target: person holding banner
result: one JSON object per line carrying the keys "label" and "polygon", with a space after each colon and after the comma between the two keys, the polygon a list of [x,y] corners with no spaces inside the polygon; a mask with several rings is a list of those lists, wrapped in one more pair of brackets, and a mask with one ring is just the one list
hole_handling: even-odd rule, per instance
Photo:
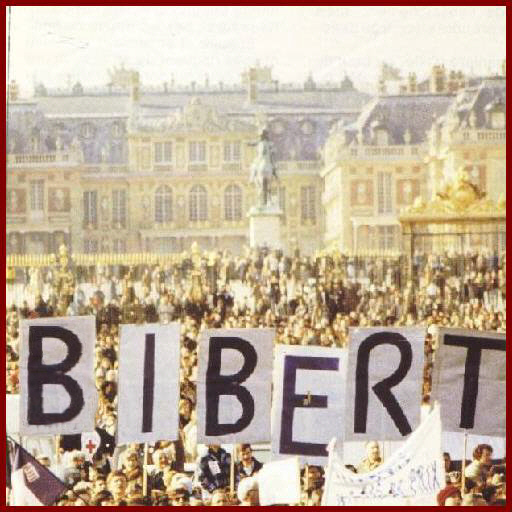
{"label": "person holding banner", "polygon": [[252,456],[252,450],[250,444],[241,444],[238,448],[238,455],[240,461],[235,464],[235,473],[236,485],[238,485],[242,479],[254,476],[262,467],[262,465],[257,459]]}
{"label": "person holding banner", "polygon": [[493,449],[489,444],[480,444],[473,450],[473,460],[465,469],[465,477],[479,483],[485,483],[492,464],[491,458]]}
{"label": "person holding banner", "polygon": [[112,495],[115,503],[118,506],[124,504],[126,499],[127,478],[123,471],[117,470],[109,474],[107,481],[107,487],[109,491]]}

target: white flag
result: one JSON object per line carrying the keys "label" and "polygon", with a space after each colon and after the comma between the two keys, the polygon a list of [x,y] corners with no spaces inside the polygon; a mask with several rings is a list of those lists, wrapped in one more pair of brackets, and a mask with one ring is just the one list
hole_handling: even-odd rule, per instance
{"label": "white flag", "polygon": [[326,482],[322,505],[333,506],[368,506],[437,505],[436,498],[438,493],[445,485],[444,463],[441,450],[441,426],[439,406],[436,406],[429,415],[398,450],[393,453],[388,460],[371,472],[358,474],[346,469],[343,461],[336,451],[331,451],[326,472]]}
{"label": "white flag", "polygon": [[81,452],[85,453],[87,460],[92,461],[92,457],[97,451],[101,443],[101,439],[100,436],[96,430],[90,432],[82,433],[81,438]]}
{"label": "white flag", "polygon": [[300,485],[300,468],[299,461],[297,457],[287,459],[264,464],[258,474],[259,500],[261,506],[267,506],[279,504],[285,504],[296,505],[300,503],[301,494]]}

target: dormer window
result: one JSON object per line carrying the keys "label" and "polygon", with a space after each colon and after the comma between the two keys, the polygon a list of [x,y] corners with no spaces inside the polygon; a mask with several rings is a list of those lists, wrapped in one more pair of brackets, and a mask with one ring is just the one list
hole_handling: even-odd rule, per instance
{"label": "dormer window", "polygon": [[84,138],[90,138],[92,137],[94,133],[94,129],[91,123],[84,123],[81,127],[81,133]]}
{"label": "dormer window", "polygon": [[491,112],[491,127],[494,129],[504,129],[505,127],[505,112],[504,112],[494,111],[496,112]]}
{"label": "dormer window", "polygon": [[284,131],[285,129],[284,125],[282,121],[277,120],[272,123],[272,129],[273,133],[277,135],[281,135]]}
{"label": "dormer window", "polygon": [[310,121],[304,121],[301,126],[302,133],[305,135],[312,135],[314,131],[314,126],[312,122]]}
{"label": "dormer window", "polygon": [[504,104],[501,99],[497,99],[489,104],[485,108],[487,116],[488,123],[491,129],[505,129],[506,120],[505,113],[505,108]]}
{"label": "dormer window", "polygon": [[384,128],[378,128],[376,131],[376,142],[378,146],[384,146],[388,145],[388,133],[386,129]]}
{"label": "dormer window", "polygon": [[469,124],[471,128],[476,128],[477,118],[476,119],[476,114],[473,110],[470,112],[469,119]]}
{"label": "dormer window", "polygon": [[411,143],[411,134],[409,130],[410,129],[406,129],[404,133],[404,142],[407,146],[408,145]]}
{"label": "dormer window", "polygon": [[387,128],[383,122],[382,118],[379,118],[371,123],[371,127],[373,134],[374,144],[381,146],[385,146],[389,144],[388,132]]}
{"label": "dormer window", "polygon": [[122,136],[122,128],[120,124],[116,122],[116,123],[113,124],[111,128],[111,132],[113,137],[118,137]]}

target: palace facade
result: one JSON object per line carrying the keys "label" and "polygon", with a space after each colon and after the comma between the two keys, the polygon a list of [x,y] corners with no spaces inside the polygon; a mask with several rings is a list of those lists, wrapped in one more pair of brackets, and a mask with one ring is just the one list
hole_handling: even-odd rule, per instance
{"label": "palace facade", "polygon": [[7,166],[7,254],[41,254],[55,252],[63,242],[75,253],[182,252],[196,240],[202,249],[227,249],[238,254],[248,242],[248,210],[255,202],[255,192],[248,177],[261,127],[268,127],[279,178],[276,194],[282,210],[282,233],[286,252],[298,247],[307,254],[326,245],[348,250],[396,250],[401,247],[398,213],[418,196],[426,199],[436,192],[445,180],[463,166],[493,199],[505,191],[505,78],[467,79],[458,72],[443,85],[441,67],[435,66],[430,80],[417,84],[412,74],[395,95],[387,92],[381,80],[379,96],[374,98],[356,89],[347,77],[337,83],[316,84],[310,75],[302,86],[282,84],[273,79],[270,68],[252,68],[243,73],[240,86],[196,84],[180,87],[171,82],[158,87],[143,87],[137,72],[122,68],[113,71],[108,87],[90,92],[77,83],[68,91],[49,91],[39,83],[31,100],[20,99],[15,82],[8,87]]}

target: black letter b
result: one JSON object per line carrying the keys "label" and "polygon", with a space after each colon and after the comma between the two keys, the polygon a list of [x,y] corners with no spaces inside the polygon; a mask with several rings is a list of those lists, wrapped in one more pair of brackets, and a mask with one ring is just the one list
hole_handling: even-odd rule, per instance
{"label": "black letter b", "polygon": [[[247,341],[237,337],[213,337],[210,339],[208,365],[206,373],[206,416],[205,435],[210,436],[216,436],[235,433],[242,431],[250,424],[254,416],[255,407],[253,398],[249,391],[241,385],[253,372],[257,363],[257,354],[253,346]],[[236,397],[242,406],[242,414],[236,423],[232,424],[227,423],[219,424],[219,400],[221,395],[231,395]],[[221,365],[221,355],[223,349],[231,349],[238,350],[244,356],[244,362],[240,371],[233,375],[220,375]]]}
{"label": "black letter b", "polygon": [[[57,326],[29,326],[29,351],[27,368],[28,372],[28,425],[46,425],[61,422],[68,422],[74,418],[80,413],[84,406],[83,392],[76,380],[65,374],[71,370],[80,359],[82,352],[82,346],[77,336],[67,329]],[[58,413],[43,413],[43,384],[57,384],[63,386],[70,397],[70,403],[65,411]],[[67,346],[68,352],[65,358],[59,363],[46,365],[42,363],[43,356],[42,345],[43,338],[56,338],[62,340]]]}

